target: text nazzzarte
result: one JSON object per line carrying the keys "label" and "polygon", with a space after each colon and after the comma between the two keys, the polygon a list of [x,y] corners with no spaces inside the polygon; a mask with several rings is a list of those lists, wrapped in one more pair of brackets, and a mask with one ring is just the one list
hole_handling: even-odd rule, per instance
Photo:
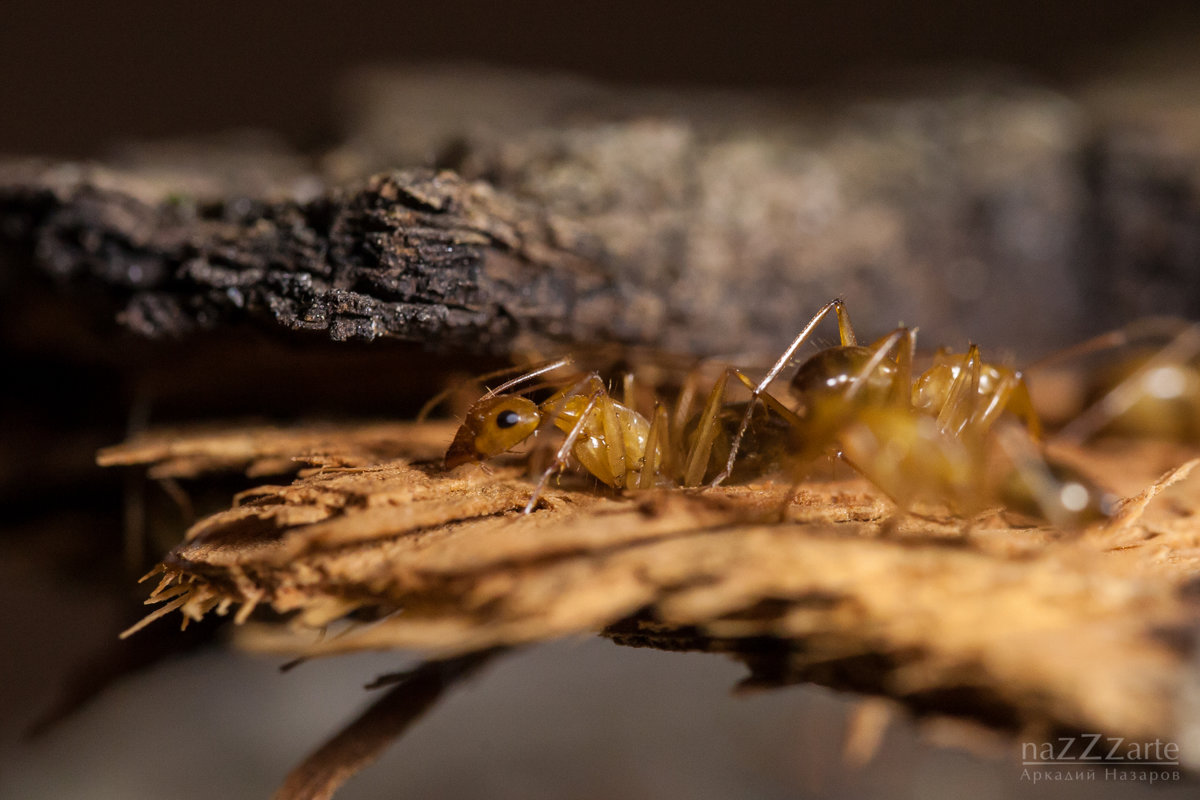
{"label": "text nazzzarte", "polygon": [[1021,752],[1023,762],[1096,762],[1101,763],[1115,761],[1156,762],[1171,762],[1178,766],[1180,747],[1177,742],[1167,742],[1157,739],[1147,742],[1130,741],[1122,737],[1106,737],[1100,734],[1082,734],[1078,736],[1060,737],[1054,742],[1023,742]]}

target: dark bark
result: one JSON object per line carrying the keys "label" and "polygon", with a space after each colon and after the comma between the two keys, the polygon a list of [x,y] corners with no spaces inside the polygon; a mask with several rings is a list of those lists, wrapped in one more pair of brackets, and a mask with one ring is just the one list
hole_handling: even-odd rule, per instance
{"label": "dark bark", "polygon": [[1103,90],[1073,98],[1009,80],[973,79],[885,98],[801,99],[782,95],[622,91],[571,80],[455,70],[427,71],[360,80],[343,145],[312,161],[260,140],[135,150],[109,168],[21,163],[0,164],[0,216],[4,230],[44,271],[61,278],[88,278],[104,295],[124,303],[121,322],[145,336],[178,336],[247,319],[266,329],[321,332],[336,341],[394,338],[445,350],[505,353],[555,342],[569,347],[601,341],[654,345],[691,353],[772,352],[829,297],[845,296],[860,328],[875,334],[902,322],[921,325],[925,343],[961,346],[968,339],[1031,353],[1140,313],[1195,312],[1196,141],[1176,136],[1178,118],[1117,112],[1129,103]]}
{"label": "dark bark", "polygon": [[[146,336],[177,335],[246,318],[295,331],[321,330],[336,340],[394,337],[444,348],[507,352],[532,342],[653,344],[693,353],[775,349],[827,298],[845,294],[862,328],[884,331],[903,319],[946,339],[966,334],[999,340],[1015,312],[1046,323],[1028,325],[1026,340],[1056,335],[1077,316],[1071,249],[1084,208],[1083,179],[1073,165],[1083,137],[1070,102],[1038,89],[990,83],[872,103],[799,104],[791,97],[620,92],[573,81],[449,72],[389,83],[350,118],[356,133],[306,174],[303,159],[272,156],[256,142],[258,162],[224,142],[218,158],[201,150],[190,170],[179,167],[187,154],[155,152],[110,169],[21,164],[0,165],[0,212],[8,238],[29,244],[40,268],[62,278],[87,277],[124,301],[123,324]],[[254,180],[219,164],[273,163]],[[474,116],[439,111],[454,90]]]}
{"label": "dark bark", "polygon": [[124,187],[138,176],[81,170],[61,179],[61,170],[24,170],[26,174],[5,188],[0,204],[18,238],[32,238],[39,265],[59,278],[87,278],[127,297],[122,323],[145,336],[177,336],[244,318],[272,320],[290,330],[321,330],[337,341],[386,337],[478,349],[502,349],[520,328],[546,334],[561,333],[591,293],[605,293],[605,280],[588,274],[581,260],[556,245],[543,213],[498,197],[482,184],[466,182],[451,174],[417,170],[380,175],[354,188],[332,191],[312,201],[263,201],[232,197],[211,201],[178,194],[149,200]]}

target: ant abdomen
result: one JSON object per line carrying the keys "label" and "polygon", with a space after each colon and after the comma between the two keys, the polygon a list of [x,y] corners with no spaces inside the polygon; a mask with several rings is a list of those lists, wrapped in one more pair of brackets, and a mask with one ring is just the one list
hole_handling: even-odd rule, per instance
{"label": "ant abdomen", "polygon": [[[1200,374],[1195,363],[1172,363],[1147,366],[1150,359],[1146,357],[1128,362],[1116,371],[1098,380],[1097,384],[1110,390],[1124,382],[1129,394],[1122,407],[1115,407],[1110,419],[1099,428],[1100,432],[1127,435],[1142,436],[1191,443],[1200,442]],[[1101,396],[1103,392],[1093,389],[1093,397]]]}
{"label": "ant abdomen", "polygon": [[1083,528],[1090,524],[1110,519],[1117,509],[1117,498],[1075,467],[1044,455],[1040,460],[1014,464],[1001,480],[997,492],[999,500],[1009,509],[1034,518],[1047,520],[1058,527],[1067,530]]}
{"label": "ant abdomen", "polygon": [[610,487],[623,489],[636,484],[648,455],[648,444],[651,422],[636,411],[608,397],[594,407],[599,409],[585,420],[589,399],[584,395],[575,395],[563,399],[561,409],[553,419],[553,424],[565,433],[570,433],[576,426],[580,426],[581,432],[572,449],[572,455],[588,472]]}
{"label": "ant abdomen", "polygon": [[1193,444],[1200,442],[1200,325],[1170,319],[1148,319],[1102,335],[1043,359],[1043,366],[1079,356],[1122,347],[1126,355],[1113,365],[1093,371],[1086,392],[1090,399],[1089,405],[1057,433],[1056,439],[1066,442],[1081,443],[1101,433],[1164,439]]}

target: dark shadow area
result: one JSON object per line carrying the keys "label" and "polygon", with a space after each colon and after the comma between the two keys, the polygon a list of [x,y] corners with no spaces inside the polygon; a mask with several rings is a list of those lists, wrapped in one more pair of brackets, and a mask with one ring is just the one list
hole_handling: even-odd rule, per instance
{"label": "dark shadow area", "polygon": [[621,83],[802,88],[858,75],[886,74],[896,68],[949,63],[1004,64],[1053,82],[1078,78],[1144,37],[1165,33],[1176,37],[1200,29],[1200,10],[1184,0],[1163,0],[1148,4],[1068,2],[956,3],[949,0],[844,5],[749,2],[700,8],[686,2],[563,5],[544,1],[500,5],[464,0],[433,4],[378,3],[362,0],[294,9],[276,4],[248,5],[222,2],[193,6],[124,1],[99,5],[75,1],[49,5],[20,0],[6,6],[0,43],[0,103],[7,121],[0,134],[0,151],[76,156],[101,154],[115,140],[215,133],[231,127],[259,127],[276,131],[305,148],[327,143],[337,122],[328,112],[344,70],[365,64],[464,60],[544,70],[563,70]]}

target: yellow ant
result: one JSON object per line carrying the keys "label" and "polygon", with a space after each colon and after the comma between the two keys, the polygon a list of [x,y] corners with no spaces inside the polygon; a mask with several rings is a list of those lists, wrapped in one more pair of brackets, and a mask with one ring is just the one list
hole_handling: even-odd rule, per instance
{"label": "yellow ant", "polygon": [[[566,467],[571,458],[602,483],[617,489],[700,485],[706,473],[724,421],[724,397],[730,375],[737,378],[749,388],[754,385],[741,371],[728,367],[715,382],[699,418],[687,429],[686,412],[677,416],[673,426],[665,408],[658,403],[650,420],[631,406],[632,378],[625,380],[625,402],[615,400],[596,371],[589,374],[538,403],[522,395],[506,392],[573,363],[569,356],[534,369],[489,391],[469,408],[444,458],[447,470],[463,464],[485,461],[515,448],[552,424],[566,434],[549,467],[543,472],[524,510],[530,514],[553,473]],[[777,413],[791,416],[785,406],[772,406]]]}
{"label": "yellow ant", "polygon": [[940,429],[932,416],[911,413],[894,406],[865,409],[838,433],[839,455],[904,510],[920,499],[944,502],[958,514],[969,517],[995,505],[1033,517],[1043,519],[1062,529],[1076,529],[1111,517],[1116,508],[1114,497],[1077,469],[1040,450],[1026,429],[1006,420],[983,435],[957,436]]}
{"label": "yellow ant", "polygon": [[868,409],[896,408],[903,413],[921,412],[935,416],[939,431],[959,436],[988,429],[1002,412],[1008,409],[1024,420],[1036,437],[1041,430],[1020,373],[983,362],[977,346],[972,345],[966,354],[939,353],[934,365],[912,382],[916,330],[901,326],[868,347],[859,344],[842,299],[836,299],[823,306],[802,329],[759,384],[755,386],[741,426],[732,443],[725,470],[710,483],[718,486],[731,472],[757,399],[770,397],[767,390],[784,370],[795,363],[796,353],[830,312],[836,315],[840,345],[820,349],[799,366],[789,384],[800,405],[792,416],[798,420],[795,436],[805,456],[816,457],[836,444],[839,429]]}
{"label": "yellow ant", "polygon": [[[1111,514],[1111,499],[1081,474],[1048,458],[1035,445],[1042,431],[1021,373],[984,362],[975,344],[963,354],[940,353],[932,367],[912,382],[916,330],[900,327],[868,347],[860,346],[841,299],[823,305],[754,389],[741,426],[731,442],[725,468],[709,485],[717,486],[731,474],[758,398],[776,406],[766,389],[793,361],[797,351],[830,312],[837,314],[840,345],[819,350],[799,367],[790,384],[799,404],[792,416],[791,448],[796,464],[792,471],[799,477],[815,458],[832,450],[905,509],[920,496],[934,496],[964,514],[997,502],[1042,517],[1061,527],[1076,527]],[[989,435],[1006,410],[1022,422],[1025,434],[1006,426],[1001,437]],[[1008,466],[998,471],[990,465],[997,443]]]}

